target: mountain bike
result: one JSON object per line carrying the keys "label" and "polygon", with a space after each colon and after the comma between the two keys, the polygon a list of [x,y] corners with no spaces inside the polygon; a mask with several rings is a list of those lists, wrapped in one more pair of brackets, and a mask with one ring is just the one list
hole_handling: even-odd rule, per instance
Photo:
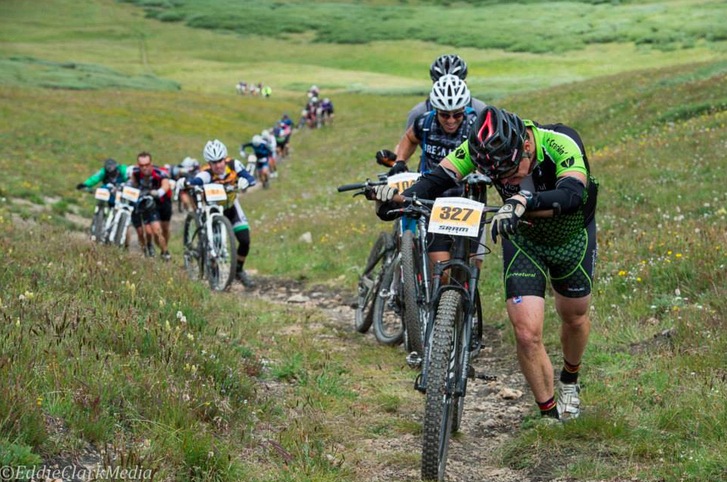
{"label": "mountain bike", "polygon": [[227,193],[233,191],[235,187],[212,183],[201,186],[187,185],[186,188],[196,200],[196,207],[195,211],[188,213],[185,220],[183,233],[184,253],[184,266],[191,279],[196,280],[207,279],[212,291],[223,291],[228,289],[235,276],[237,260],[236,253],[236,240],[231,222],[225,217],[223,212],[224,206],[227,201]]}
{"label": "mountain bike", "polygon": [[[373,323],[376,339],[385,344],[395,344],[402,341],[404,328],[400,316],[401,310],[399,300],[400,258],[397,242],[398,229],[395,225],[394,233],[381,232],[371,249],[364,269],[358,281],[354,323],[355,329],[362,333],[368,332]],[[345,185],[337,187],[339,192],[356,190],[355,196],[364,194],[374,186],[387,184],[386,176],[381,175],[378,181],[367,180],[363,183]]]}
{"label": "mountain bike", "polygon": [[[487,213],[498,212],[499,206],[487,206],[486,189],[492,182],[489,177],[476,173],[466,177],[463,183],[464,191],[463,197],[441,197],[433,201],[412,199],[405,213],[429,217],[428,232],[453,236],[449,260],[435,264],[433,271],[431,311],[424,338],[425,342],[422,372],[415,381],[415,388],[425,394],[421,472],[423,480],[444,480],[449,440],[452,433],[458,431],[461,423],[468,378],[474,377],[474,370],[470,367],[471,349],[480,345],[482,316],[478,290],[479,266],[471,260],[479,251],[479,240],[487,223]],[[491,251],[486,246],[482,246],[486,255]]]}
{"label": "mountain bike", "polygon": [[90,236],[91,240],[102,244],[108,242],[107,232],[107,228],[113,217],[113,210],[110,203],[111,198],[114,194],[115,187],[111,184],[107,184],[93,190],[87,188],[87,192],[93,192],[96,203],[90,229]]}

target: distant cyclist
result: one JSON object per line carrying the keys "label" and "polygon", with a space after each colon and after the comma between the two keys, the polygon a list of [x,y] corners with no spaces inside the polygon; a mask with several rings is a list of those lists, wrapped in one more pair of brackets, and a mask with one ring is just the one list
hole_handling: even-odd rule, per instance
{"label": "distant cyclist", "polygon": [[240,153],[247,156],[246,149],[251,147],[257,159],[256,162],[256,171],[263,186],[266,190],[269,186],[269,160],[273,153],[268,145],[263,139],[261,135],[255,135],[250,143],[243,144],[240,149]]}
{"label": "distant cyclist", "polygon": [[269,164],[270,177],[275,178],[278,176],[277,171],[277,141],[275,137],[269,129],[265,129],[260,134],[263,140],[267,145],[271,153],[268,160]]}
{"label": "distant cyclist", "polygon": [[[207,142],[203,151],[204,158],[208,163],[198,174],[189,181],[190,185],[201,186],[205,184],[214,183],[233,186],[242,191],[255,184],[255,180],[248,172],[240,161],[229,157],[226,146],[220,141],[216,139]],[[253,288],[255,284],[244,270],[244,265],[250,249],[250,237],[249,224],[246,216],[239,203],[237,191],[230,191],[228,195],[228,202],[223,212],[232,224],[234,233],[238,242],[237,253],[237,266],[236,279],[242,283],[246,288]]]}
{"label": "distant cyclist", "polygon": [[[76,186],[77,190],[91,188],[100,183],[114,194],[117,186],[128,180],[127,165],[119,165],[112,157],[105,160],[102,168],[84,181]],[[115,204],[115,196],[112,195],[108,202],[111,207]]]}
{"label": "distant cyclist", "polygon": [[324,98],[321,102],[320,106],[322,118],[324,123],[331,123],[335,116],[333,102],[328,98]]}
{"label": "distant cyclist", "polygon": [[172,178],[178,183],[175,187],[175,193],[185,210],[192,211],[195,209],[195,201],[185,190],[180,188],[185,184],[177,182],[181,179],[188,181],[196,175],[200,170],[200,165],[197,159],[186,157],[180,164],[172,168]]}
{"label": "distant cyclist", "polygon": [[152,239],[160,249],[162,259],[168,261],[171,257],[168,250],[169,234],[169,226],[172,214],[172,204],[171,200],[172,194],[168,175],[166,171],[152,164],[152,155],[147,152],[140,152],[137,157],[137,165],[131,169],[128,184],[141,190],[143,194],[149,194],[155,199],[152,206],[138,206],[132,215],[132,224],[136,229],[140,242],[146,241],[145,249],[148,254],[153,255]]}

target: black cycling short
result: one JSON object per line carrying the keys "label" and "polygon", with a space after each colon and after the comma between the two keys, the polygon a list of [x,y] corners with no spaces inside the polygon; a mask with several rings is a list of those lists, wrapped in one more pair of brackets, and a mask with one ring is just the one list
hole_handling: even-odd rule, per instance
{"label": "black cycling short", "polygon": [[170,221],[172,214],[172,203],[171,199],[167,198],[163,202],[155,201],[155,208],[148,212],[140,213],[136,210],[132,213],[132,224],[135,228],[139,228],[142,224],[146,225],[156,221]]}
{"label": "black cycling short", "polygon": [[514,297],[531,295],[545,297],[546,282],[549,277],[553,289],[562,296],[570,298],[580,298],[591,294],[597,252],[596,235],[596,223],[595,218],[579,233],[561,245],[547,246],[535,243],[522,236],[516,236],[510,240],[502,238],[503,248],[504,276],[506,299]]}

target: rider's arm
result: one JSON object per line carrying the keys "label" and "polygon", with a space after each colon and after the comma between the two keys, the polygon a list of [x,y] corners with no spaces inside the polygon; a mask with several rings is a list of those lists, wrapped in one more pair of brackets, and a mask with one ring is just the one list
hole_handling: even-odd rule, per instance
{"label": "rider's arm", "polygon": [[211,181],[209,174],[205,171],[203,171],[198,173],[193,177],[187,181],[187,184],[192,185],[201,186]]}
{"label": "rider's arm", "polygon": [[395,149],[396,157],[397,160],[407,161],[414,153],[417,147],[421,142],[414,132],[414,126],[410,126],[403,135]]}
{"label": "rider's arm", "polygon": [[88,187],[92,187],[100,182],[104,179],[105,175],[105,170],[103,167],[102,169],[98,171],[92,175],[81,184],[83,184]]}
{"label": "rider's arm", "polygon": [[429,173],[422,175],[417,182],[400,194],[395,195],[391,201],[377,205],[377,215],[381,220],[389,221],[398,217],[396,214],[392,215],[387,213],[393,209],[399,208],[405,201],[403,196],[411,197],[414,196],[424,199],[434,199],[442,194],[448,189],[456,186],[458,180],[462,177],[453,164],[445,158],[441,162],[434,170]]}
{"label": "rider's arm", "polygon": [[585,175],[579,172],[570,172],[557,180],[555,188],[551,190],[533,193],[532,197],[527,201],[526,207],[528,211],[552,211],[553,215],[563,214],[567,214],[575,212],[582,206],[586,188],[586,179]]}

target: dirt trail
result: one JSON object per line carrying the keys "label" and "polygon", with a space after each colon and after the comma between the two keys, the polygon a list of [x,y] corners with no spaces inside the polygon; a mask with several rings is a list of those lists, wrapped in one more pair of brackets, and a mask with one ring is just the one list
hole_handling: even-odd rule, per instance
{"label": "dirt trail", "polygon": [[[487,330],[489,343],[473,364],[477,374],[484,377],[470,380],[460,435],[452,440],[449,451],[446,480],[452,482],[529,482],[555,480],[546,476],[536,476],[532,474],[500,467],[496,458],[498,450],[520,428],[524,416],[532,412],[532,397],[518,367],[513,347],[508,343],[503,343],[497,330]],[[333,292],[328,288],[319,286],[306,288],[303,284],[296,281],[257,277],[258,286],[248,294],[278,303],[318,308],[326,314],[327,322],[339,329],[353,330],[353,293]],[[356,468],[367,482],[420,481],[419,465],[404,470],[380,463],[382,453],[418,453],[421,449],[421,437],[409,434],[387,441],[371,441],[372,456]],[[241,292],[245,289],[236,283],[232,289]],[[344,343],[357,343],[355,337],[350,341],[340,340]],[[420,422],[422,414],[416,414]]]}

